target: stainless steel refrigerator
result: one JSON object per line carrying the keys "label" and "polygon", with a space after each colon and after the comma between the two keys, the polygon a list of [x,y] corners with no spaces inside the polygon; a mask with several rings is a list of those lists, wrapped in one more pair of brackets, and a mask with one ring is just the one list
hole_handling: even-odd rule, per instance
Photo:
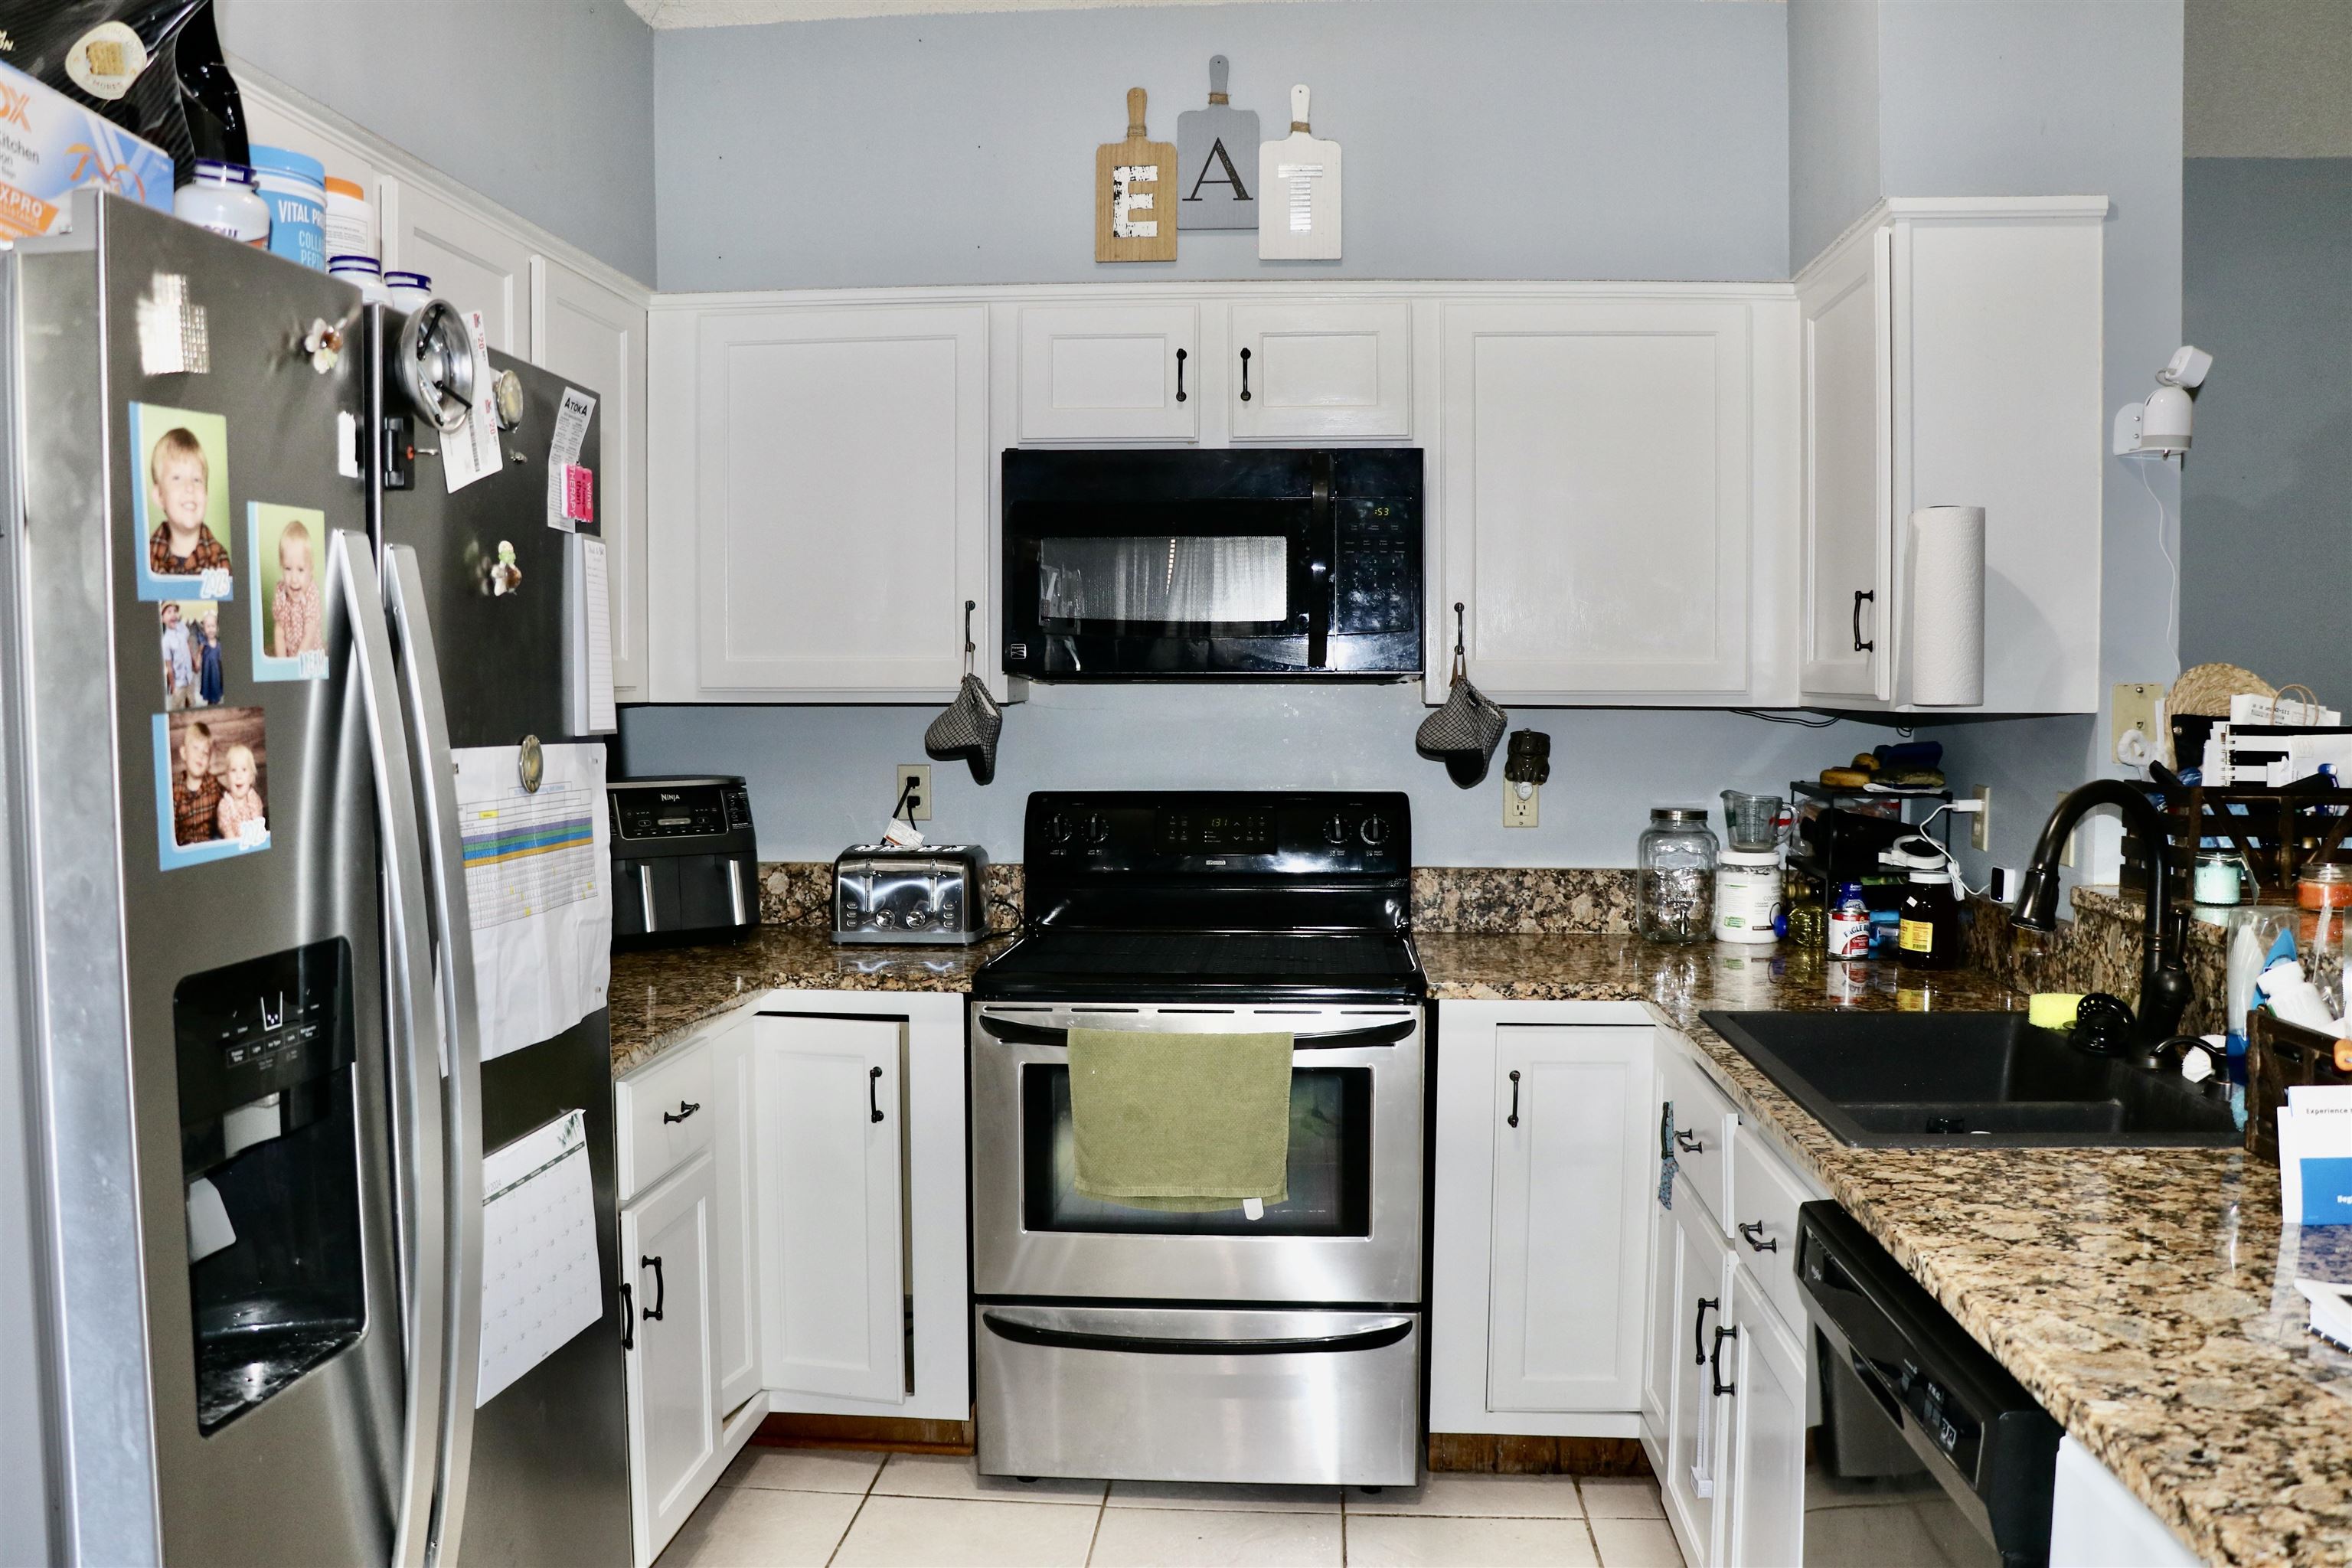
{"label": "stainless steel refrigerator", "polygon": [[[72,1563],[625,1563],[631,1549],[606,1012],[483,1064],[473,994],[509,977],[474,972],[451,748],[571,742],[564,585],[568,534],[548,525],[548,462],[562,383],[493,353],[501,426],[493,472],[450,493],[440,423],[476,370],[454,312],[386,313],[345,285],[132,204],[81,194],[69,235],[24,243],[0,260],[7,356],[0,390],[0,870],[10,887],[0,942],[0,1005],[22,1046],[0,1097],[0,1267],[15,1331],[0,1356],[6,1510],[0,1555]],[[484,1152],[574,1109],[585,1111],[602,1315],[478,1411]],[[593,418],[576,462],[596,467]]]}

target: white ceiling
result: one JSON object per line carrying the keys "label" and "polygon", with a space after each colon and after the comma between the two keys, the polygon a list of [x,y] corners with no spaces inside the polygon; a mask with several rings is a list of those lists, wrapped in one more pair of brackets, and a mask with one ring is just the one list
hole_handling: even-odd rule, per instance
{"label": "white ceiling", "polygon": [[1246,3],[1256,4],[1304,3],[1300,0],[626,0],[632,9],[655,28],[678,28],[741,26],[834,18],[931,15],[962,13],[1102,8],[1141,5],[1177,5]]}

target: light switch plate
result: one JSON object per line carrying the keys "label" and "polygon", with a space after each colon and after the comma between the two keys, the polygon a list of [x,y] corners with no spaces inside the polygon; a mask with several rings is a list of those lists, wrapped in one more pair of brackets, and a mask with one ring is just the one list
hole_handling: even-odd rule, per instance
{"label": "light switch plate", "polygon": [[1517,784],[1507,779],[1503,783],[1504,798],[1502,818],[1503,826],[1507,828],[1533,828],[1538,826],[1540,785],[1529,785],[1527,798],[1521,799]]}
{"label": "light switch plate", "polygon": [[[894,805],[903,799],[907,799],[907,809],[899,814],[917,823],[931,819],[931,768],[927,764],[898,764],[896,769],[891,797]],[[911,777],[914,786],[912,797],[905,795]]]}
{"label": "light switch plate", "polygon": [[[2149,758],[2162,759],[2164,752],[2161,730],[2163,704],[2168,688],[2159,683],[2116,683],[2112,687],[2110,754],[2120,763],[2143,763]],[[2145,738],[2135,754],[2127,751],[2127,736],[2136,730]]]}

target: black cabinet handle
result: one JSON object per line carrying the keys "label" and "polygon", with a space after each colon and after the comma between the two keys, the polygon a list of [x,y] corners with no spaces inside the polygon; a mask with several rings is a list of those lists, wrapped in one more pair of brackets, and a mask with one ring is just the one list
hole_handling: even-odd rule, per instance
{"label": "black cabinet handle", "polygon": [[1738,1233],[1754,1252],[1778,1252],[1777,1239],[1763,1239],[1764,1226],[1762,1222],[1741,1223],[1736,1227]]}
{"label": "black cabinet handle", "polygon": [[1239,353],[1242,374],[1241,383],[1240,400],[1245,402],[1250,401],[1252,397],[1248,384],[1250,361],[1252,356],[1250,349],[1243,348]]}
{"label": "black cabinet handle", "polygon": [[871,1122],[879,1123],[884,1121],[884,1114],[878,1104],[878,1085],[884,1069],[877,1066],[869,1069],[869,1103]]}
{"label": "black cabinet handle", "polygon": [[1697,1134],[1685,1130],[1676,1130],[1674,1135],[1676,1146],[1686,1153],[1696,1154],[1704,1152],[1704,1142]]}
{"label": "black cabinet handle", "polygon": [[625,1282],[618,1286],[622,1307],[623,1336],[623,1349],[626,1352],[635,1349],[634,1331],[636,1320],[633,1287]]}
{"label": "black cabinet handle", "polygon": [[1853,595],[1853,602],[1852,611],[1852,634],[1854,651],[1871,651],[1874,649],[1874,638],[1867,641],[1863,638],[1860,628],[1860,617],[1862,606],[1865,601],[1874,604],[1874,590],[1855,590]]}
{"label": "black cabinet handle", "polygon": [[1706,1356],[1704,1337],[1704,1321],[1707,1311],[1718,1308],[1720,1299],[1701,1299],[1697,1301],[1694,1325],[1695,1365],[1706,1365]]}
{"label": "black cabinet handle", "polygon": [[1515,1129],[1519,1125],[1518,1105],[1521,1073],[1515,1068],[1508,1074],[1512,1088],[1510,1113],[1507,1118],[1507,1125]]}
{"label": "black cabinet handle", "polygon": [[1737,1338],[1738,1328],[1718,1326],[1714,1331],[1713,1346],[1706,1359],[1709,1372],[1712,1396],[1736,1395],[1736,1384],[1723,1383],[1720,1376],[1719,1356],[1723,1342],[1727,1338]]}
{"label": "black cabinet handle", "polygon": [[1179,404],[1188,400],[1183,382],[1185,363],[1187,358],[1187,352],[1181,347],[1176,350],[1175,355],[1177,374],[1175,399]]}
{"label": "black cabinet handle", "polygon": [[701,1109],[699,1102],[688,1102],[681,1100],[679,1110],[677,1113],[664,1112],[661,1119],[665,1124],[681,1122]]}
{"label": "black cabinet handle", "polygon": [[646,1321],[662,1321],[666,1303],[666,1282],[663,1270],[663,1259],[661,1256],[641,1257],[640,1268],[651,1268],[656,1274],[656,1298],[654,1306],[643,1311],[642,1316]]}

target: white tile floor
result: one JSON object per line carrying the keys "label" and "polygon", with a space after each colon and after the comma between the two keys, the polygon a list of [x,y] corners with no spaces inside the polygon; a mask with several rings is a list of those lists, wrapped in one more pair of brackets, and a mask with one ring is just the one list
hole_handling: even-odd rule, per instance
{"label": "white tile floor", "polygon": [[1389,1489],[1377,1495],[1352,1489],[1240,1487],[1043,1479],[1032,1485],[979,1476],[971,1458],[751,1447],[740,1458],[665,1552],[656,1568],[1337,1568],[1348,1564],[1427,1568],[1512,1568],[1522,1563],[1597,1568],[1682,1568],[1682,1560],[1650,1480],[1440,1474],[1417,1489]]}

